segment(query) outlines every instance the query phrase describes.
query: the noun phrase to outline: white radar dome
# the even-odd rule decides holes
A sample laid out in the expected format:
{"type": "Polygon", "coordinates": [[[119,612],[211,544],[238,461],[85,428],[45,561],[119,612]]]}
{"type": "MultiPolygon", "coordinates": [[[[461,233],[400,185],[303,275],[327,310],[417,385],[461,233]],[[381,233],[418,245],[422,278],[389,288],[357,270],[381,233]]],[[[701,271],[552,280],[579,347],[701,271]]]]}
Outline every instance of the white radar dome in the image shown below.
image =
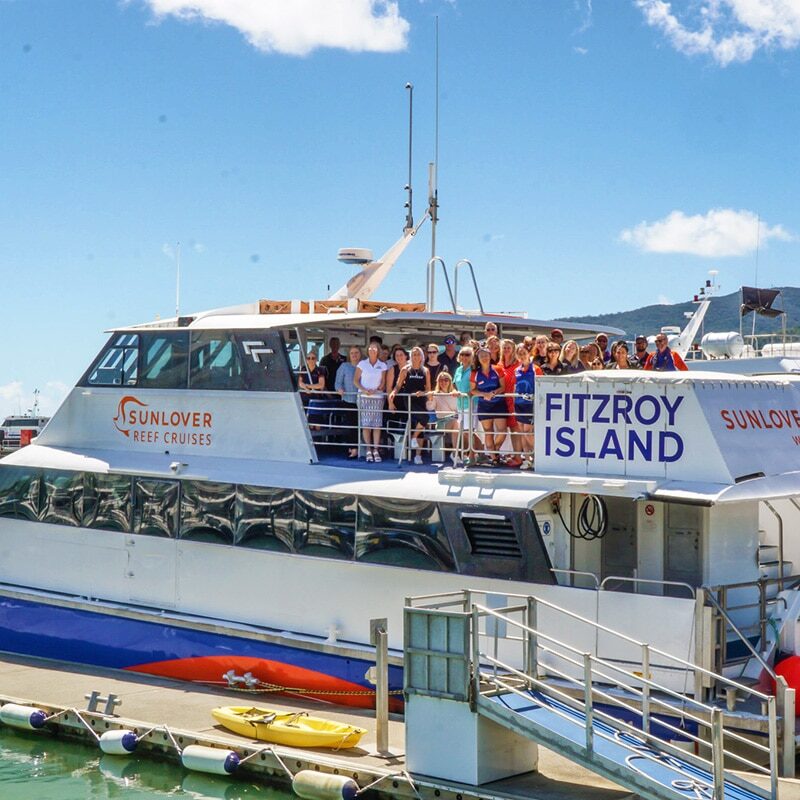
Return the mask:
{"type": "Polygon", "coordinates": [[[373,260],[373,254],[371,250],[366,248],[340,248],[336,257],[338,261],[345,264],[367,264],[373,260]]]}

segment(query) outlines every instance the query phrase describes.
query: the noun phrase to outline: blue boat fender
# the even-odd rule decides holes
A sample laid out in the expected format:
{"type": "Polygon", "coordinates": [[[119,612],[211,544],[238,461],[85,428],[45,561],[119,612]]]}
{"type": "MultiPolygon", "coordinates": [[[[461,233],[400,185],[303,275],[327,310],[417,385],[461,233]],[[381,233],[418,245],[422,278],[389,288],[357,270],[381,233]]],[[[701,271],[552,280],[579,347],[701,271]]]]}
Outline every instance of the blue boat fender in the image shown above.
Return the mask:
{"type": "Polygon", "coordinates": [[[192,771],[221,775],[229,775],[235,772],[239,765],[241,759],[235,752],[230,750],[199,745],[189,745],[181,752],[181,760],[184,767],[192,771]]]}
{"type": "Polygon", "coordinates": [[[138,744],[139,740],[135,733],[129,730],[119,729],[121,730],[109,730],[104,732],[100,737],[98,741],[99,746],[103,753],[110,755],[129,755],[134,752],[138,744]]]}
{"type": "Polygon", "coordinates": [[[0,721],[9,726],[20,729],[33,730],[37,730],[43,728],[47,720],[48,716],[46,712],[35,707],[11,703],[3,705],[0,709],[0,721]]]}

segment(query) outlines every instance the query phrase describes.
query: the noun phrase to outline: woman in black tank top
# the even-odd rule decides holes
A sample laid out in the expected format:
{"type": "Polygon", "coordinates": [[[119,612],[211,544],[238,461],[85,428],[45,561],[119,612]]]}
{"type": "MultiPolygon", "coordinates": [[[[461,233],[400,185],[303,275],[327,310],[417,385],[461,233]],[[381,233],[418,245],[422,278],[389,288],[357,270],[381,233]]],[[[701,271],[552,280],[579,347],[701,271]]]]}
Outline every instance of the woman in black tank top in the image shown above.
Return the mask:
{"type": "MultiPolygon", "coordinates": [[[[411,448],[420,450],[423,444],[421,436],[427,426],[429,418],[429,413],[426,408],[427,397],[430,390],[430,383],[429,370],[423,365],[424,354],[421,348],[416,347],[411,350],[411,363],[402,368],[394,388],[389,398],[399,409],[403,401],[398,404],[397,397],[403,398],[409,404],[404,408],[410,408],[411,448]]],[[[413,461],[418,464],[423,462],[418,451],[413,461]]]]}

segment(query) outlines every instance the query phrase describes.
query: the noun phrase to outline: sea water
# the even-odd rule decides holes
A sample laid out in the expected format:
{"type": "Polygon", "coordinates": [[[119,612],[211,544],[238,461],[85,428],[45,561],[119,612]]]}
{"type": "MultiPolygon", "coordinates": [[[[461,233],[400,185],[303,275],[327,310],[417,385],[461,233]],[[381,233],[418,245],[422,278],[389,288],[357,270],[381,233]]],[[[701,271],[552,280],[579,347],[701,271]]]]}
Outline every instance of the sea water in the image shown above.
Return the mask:
{"type": "Polygon", "coordinates": [[[91,745],[54,739],[47,735],[13,731],[0,726],[0,800],[87,800],[95,798],[133,800],[144,798],[191,798],[195,800],[230,800],[247,799],[289,800],[295,796],[290,792],[266,786],[248,779],[227,778],[188,772],[176,764],[160,762],[147,757],[127,756],[107,756],[91,745]]]}

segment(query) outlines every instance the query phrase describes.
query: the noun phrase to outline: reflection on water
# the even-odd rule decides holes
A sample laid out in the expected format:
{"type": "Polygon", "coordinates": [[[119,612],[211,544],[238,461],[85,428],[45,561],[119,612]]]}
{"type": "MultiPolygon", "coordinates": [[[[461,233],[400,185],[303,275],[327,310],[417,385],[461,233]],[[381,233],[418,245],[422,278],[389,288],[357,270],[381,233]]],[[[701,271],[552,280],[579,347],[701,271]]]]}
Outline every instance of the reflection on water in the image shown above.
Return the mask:
{"type": "Polygon", "coordinates": [[[148,758],[113,756],[104,755],[96,748],[86,744],[59,741],[45,735],[13,731],[0,726],[0,797],[4,800],[86,800],[90,798],[156,798],[181,797],[196,800],[250,800],[254,798],[265,800],[290,800],[292,793],[253,783],[245,779],[234,779],[188,772],[177,765],[159,762],[148,758]]]}

